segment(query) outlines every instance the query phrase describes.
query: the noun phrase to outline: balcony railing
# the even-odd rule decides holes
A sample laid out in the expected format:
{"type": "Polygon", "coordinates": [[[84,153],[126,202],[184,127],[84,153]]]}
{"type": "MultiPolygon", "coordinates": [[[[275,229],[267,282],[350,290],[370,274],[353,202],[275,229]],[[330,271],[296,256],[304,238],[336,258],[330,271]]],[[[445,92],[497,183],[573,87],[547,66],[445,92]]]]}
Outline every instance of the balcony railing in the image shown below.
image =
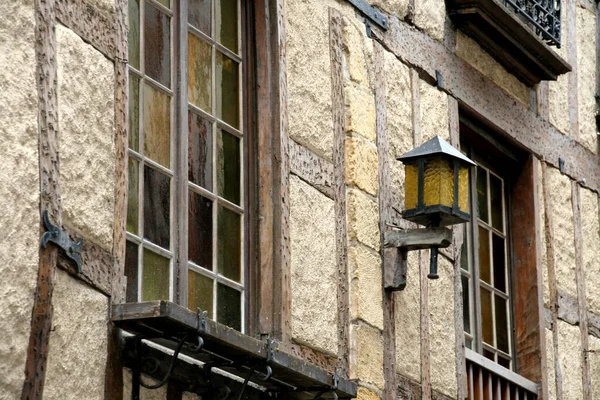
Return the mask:
{"type": "Polygon", "coordinates": [[[468,385],[469,396],[469,400],[538,400],[538,386],[534,383],[511,371],[500,366],[477,353],[465,348],[468,385]]]}
{"type": "Polygon", "coordinates": [[[556,46],[560,48],[561,28],[560,16],[561,0],[503,0],[505,5],[524,19],[532,28],[537,35],[548,44],[556,46]]]}

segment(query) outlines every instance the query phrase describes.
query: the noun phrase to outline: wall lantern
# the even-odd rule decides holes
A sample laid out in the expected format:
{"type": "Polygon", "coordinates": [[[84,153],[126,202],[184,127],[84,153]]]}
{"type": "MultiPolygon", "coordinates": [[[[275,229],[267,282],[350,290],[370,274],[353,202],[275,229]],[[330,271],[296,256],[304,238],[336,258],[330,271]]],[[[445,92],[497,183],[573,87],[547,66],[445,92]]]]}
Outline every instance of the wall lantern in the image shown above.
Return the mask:
{"type": "MultiPolygon", "coordinates": [[[[429,279],[439,279],[437,271],[438,248],[450,246],[451,240],[451,231],[446,226],[467,222],[470,218],[468,197],[469,177],[469,169],[476,164],[440,137],[436,136],[420,146],[397,158],[405,164],[405,209],[402,216],[408,220],[427,227],[423,229],[394,230],[387,233],[385,239],[386,247],[399,248],[401,255],[401,268],[406,268],[406,251],[431,248],[429,279]]],[[[394,290],[402,290],[405,285],[405,270],[403,280],[402,273],[387,274],[396,277],[385,284],[387,289],[394,290]]]]}

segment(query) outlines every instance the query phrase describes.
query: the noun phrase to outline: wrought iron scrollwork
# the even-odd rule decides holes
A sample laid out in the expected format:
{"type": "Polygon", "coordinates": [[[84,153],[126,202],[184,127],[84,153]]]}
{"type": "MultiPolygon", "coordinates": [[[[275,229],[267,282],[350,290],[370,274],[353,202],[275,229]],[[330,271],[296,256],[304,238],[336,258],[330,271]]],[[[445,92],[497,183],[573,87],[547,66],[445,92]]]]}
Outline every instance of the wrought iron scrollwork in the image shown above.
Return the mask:
{"type": "Polygon", "coordinates": [[[504,4],[510,9],[525,19],[526,23],[530,24],[535,33],[544,41],[548,44],[556,46],[560,48],[561,44],[561,23],[560,19],[561,9],[561,0],[504,0],[504,4]]]}

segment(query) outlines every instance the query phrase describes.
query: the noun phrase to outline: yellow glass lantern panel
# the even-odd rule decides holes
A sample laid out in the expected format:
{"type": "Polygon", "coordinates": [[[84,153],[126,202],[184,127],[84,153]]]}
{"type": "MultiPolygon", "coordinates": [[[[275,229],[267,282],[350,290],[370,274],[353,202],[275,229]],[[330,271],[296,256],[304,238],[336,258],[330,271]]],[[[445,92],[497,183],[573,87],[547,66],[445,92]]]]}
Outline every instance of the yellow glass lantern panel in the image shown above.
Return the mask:
{"type": "Polygon", "coordinates": [[[454,201],[454,168],[451,160],[445,159],[436,159],[426,160],[425,164],[424,179],[424,202],[425,206],[442,205],[452,208],[454,201]]]}
{"type": "Polygon", "coordinates": [[[405,173],[406,177],[405,182],[405,209],[408,210],[417,208],[418,196],[418,164],[406,164],[405,169],[405,173]]]}
{"type": "Polygon", "coordinates": [[[469,212],[468,194],[469,180],[469,167],[462,165],[459,167],[458,188],[458,205],[460,211],[468,214],[469,212]]]}

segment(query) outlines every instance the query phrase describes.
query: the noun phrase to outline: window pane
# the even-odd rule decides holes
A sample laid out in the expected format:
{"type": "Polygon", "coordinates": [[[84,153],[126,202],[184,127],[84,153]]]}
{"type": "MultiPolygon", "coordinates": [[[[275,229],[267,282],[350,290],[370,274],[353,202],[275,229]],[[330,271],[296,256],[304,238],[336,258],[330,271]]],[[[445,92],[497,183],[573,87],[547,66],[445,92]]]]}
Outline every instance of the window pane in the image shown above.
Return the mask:
{"type": "Polygon", "coordinates": [[[189,260],[202,267],[207,269],[212,270],[212,261],[213,253],[212,248],[213,230],[212,226],[213,202],[190,190],[189,193],[189,219],[188,246],[189,260]]]}
{"type": "Polygon", "coordinates": [[[126,240],[126,242],[125,276],[127,277],[126,302],[138,302],[138,248],[139,246],[135,243],[126,240]]]}
{"type": "Polygon", "coordinates": [[[210,45],[193,34],[189,33],[188,36],[188,101],[200,108],[208,112],[212,112],[212,50],[210,45]]]}
{"type": "Polygon", "coordinates": [[[218,210],[218,272],[228,278],[238,282],[241,280],[241,215],[219,205],[218,210]]]}
{"type": "Polygon", "coordinates": [[[502,196],[502,183],[500,179],[491,174],[490,175],[490,192],[491,204],[492,226],[502,232],[503,232],[503,219],[502,196]]]}
{"type": "Polygon", "coordinates": [[[505,368],[510,369],[510,360],[500,355],[498,355],[498,364],[499,364],[505,368]]]}
{"type": "Polygon", "coordinates": [[[215,20],[217,41],[229,49],[236,53],[238,52],[238,13],[237,0],[222,0],[217,2],[215,20]]]}
{"type": "Polygon", "coordinates": [[[468,271],[469,271],[468,258],[468,236],[467,224],[463,224],[463,242],[461,247],[460,260],[460,265],[463,270],[468,271]]]}
{"type": "Polygon", "coordinates": [[[487,171],[477,166],[477,200],[478,218],[486,222],[490,221],[488,218],[487,193],[487,171]]]}
{"type": "Polygon", "coordinates": [[[217,117],[234,127],[239,129],[239,91],[238,76],[239,64],[223,54],[217,51],[216,75],[217,117]]]}
{"type": "Polygon", "coordinates": [[[217,146],[217,172],[218,194],[228,200],[238,205],[240,204],[240,178],[241,172],[240,149],[240,139],[223,130],[219,130],[217,146]]]}
{"type": "Polygon", "coordinates": [[[147,249],[144,249],[143,260],[143,272],[142,291],[143,295],[142,301],[161,300],[169,300],[170,274],[169,259],[159,255],[147,249]]]}
{"type": "Polygon", "coordinates": [[[195,0],[188,3],[188,22],[193,26],[209,36],[212,36],[211,29],[211,22],[212,16],[211,7],[212,3],[211,0],[195,0]]]}
{"type": "Polygon", "coordinates": [[[210,278],[195,272],[190,269],[188,272],[188,308],[193,311],[197,311],[198,307],[208,312],[208,318],[213,318],[213,280],[210,278]]]}
{"type": "Polygon", "coordinates": [[[491,293],[487,290],[480,286],[481,308],[481,317],[482,331],[483,341],[491,345],[495,344],[494,343],[493,330],[493,319],[491,297],[491,293]]]}
{"type": "Polygon", "coordinates": [[[189,134],[188,157],[188,179],[195,184],[203,187],[208,190],[212,190],[212,123],[195,114],[190,111],[188,115],[189,134]]]}
{"type": "Polygon", "coordinates": [[[495,304],[496,324],[496,328],[497,348],[505,353],[509,353],[508,327],[507,308],[507,304],[506,300],[499,296],[495,294],[495,304]]]}
{"type": "Polygon", "coordinates": [[[144,87],[144,155],[167,168],[170,168],[170,96],[162,92],[155,89],[147,83],[144,87]]]}
{"type": "Polygon", "coordinates": [[[140,9],[139,0],[129,0],[128,5],[129,22],[128,43],[128,58],[129,64],[137,69],[140,69],[140,9]]]}
{"type": "Polygon", "coordinates": [[[158,2],[168,8],[170,7],[170,0],[157,0],[158,2]]]}
{"type": "Polygon", "coordinates": [[[485,357],[493,361],[495,361],[495,353],[492,352],[486,349],[484,349],[483,352],[484,357],[485,357]]]}
{"type": "Polygon", "coordinates": [[[139,152],[139,97],[140,79],[130,72],[129,77],[129,148],[139,152]]]}
{"type": "Polygon", "coordinates": [[[484,281],[489,284],[491,284],[490,261],[490,252],[489,235],[489,231],[479,225],[478,230],[479,238],[479,255],[480,275],[480,279],[484,281]]]}
{"type": "Polygon", "coordinates": [[[463,275],[461,278],[462,283],[463,303],[463,317],[464,331],[468,333],[472,332],[471,331],[470,320],[470,298],[469,279],[463,275]]]}
{"type": "Polygon", "coordinates": [[[139,204],[138,200],[139,176],[139,163],[135,159],[129,158],[128,181],[128,190],[127,213],[127,231],[138,235],[138,218],[139,204]]]}
{"type": "MultiPolygon", "coordinates": [[[[149,2],[145,2],[144,45],[144,72],[153,79],[167,87],[170,87],[171,76],[170,49],[170,17],[161,12],[149,2]]],[[[168,4],[168,0],[162,0],[163,4],[168,4]]]]}
{"type": "Polygon", "coordinates": [[[494,279],[494,287],[502,292],[506,292],[506,274],[505,251],[505,240],[501,237],[495,234],[492,234],[493,257],[494,279]]]}
{"type": "Polygon", "coordinates": [[[465,346],[470,349],[472,349],[473,344],[473,340],[469,338],[465,338],[465,346]]]}
{"type": "Polygon", "coordinates": [[[167,249],[170,249],[170,177],[152,168],[145,166],[144,171],[144,237],[155,244],[167,249]]]}
{"type": "Polygon", "coordinates": [[[238,291],[225,285],[218,283],[217,286],[217,317],[219,322],[240,331],[241,329],[241,293],[238,291]]]}

